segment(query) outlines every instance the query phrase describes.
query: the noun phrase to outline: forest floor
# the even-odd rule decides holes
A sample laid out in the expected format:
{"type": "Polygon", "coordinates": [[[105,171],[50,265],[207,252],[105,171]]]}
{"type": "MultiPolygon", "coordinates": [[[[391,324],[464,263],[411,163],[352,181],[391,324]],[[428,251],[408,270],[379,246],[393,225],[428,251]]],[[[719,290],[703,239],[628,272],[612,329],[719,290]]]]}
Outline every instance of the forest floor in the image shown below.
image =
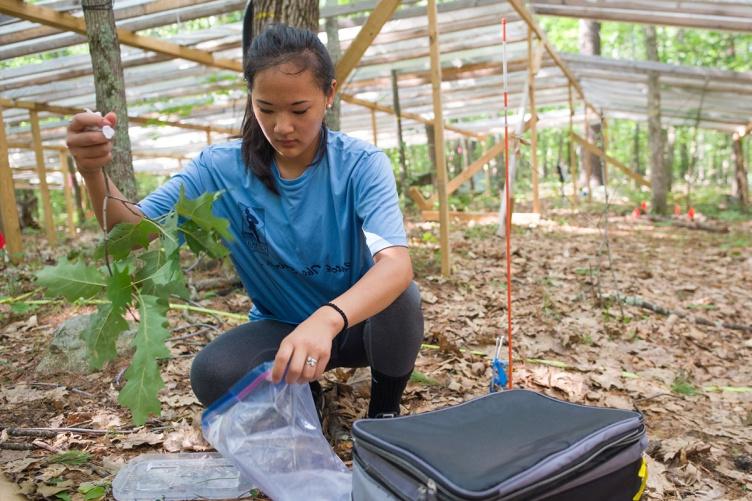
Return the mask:
{"type": "MultiPolygon", "coordinates": [[[[512,238],[514,345],[514,384],[573,402],[638,410],[645,415],[649,439],[647,499],[749,499],[752,487],[752,221],[729,223],[729,233],[710,233],[613,213],[609,219],[610,267],[600,211],[594,206],[590,212],[552,212],[535,227],[514,227],[512,238]],[[617,293],[675,312],[665,316],[641,307],[616,303],[617,293]],[[737,329],[718,327],[716,322],[736,325],[737,329]]],[[[35,290],[32,272],[61,254],[32,239],[25,248],[28,263],[4,269],[0,305],[0,470],[32,499],[100,499],[119,467],[127,460],[145,453],[208,450],[200,431],[201,408],[190,390],[188,375],[193,355],[219,332],[236,324],[238,320],[186,311],[171,311],[171,358],[163,363],[162,415],[135,429],[128,413],[116,400],[125,362],[110,364],[101,372],[56,373],[37,369],[57,327],[67,318],[94,310],[90,305],[12,303],[7,299],[35,290]],[[58,431],[59,427],[110,431],[106,433],[58,431]],[[11,429],[47,428],[34,434],[11,429]]],[[[506,294],[503,267],[503,243],[492,226],[452,226],[453,276],[445,279],[440,274],[436,223],[410,224],[411,251],[424,305],[427,345],[420,353],[416,368],[419,374],[409,385],[403,402],[403,413],[415,413],[455,404],[486,393],[491,375],[488,362],[497,334],[505,335],[506,294]]],[[[338,454],[347,462],[351,459],[350,422],[366,412],[368,395],[368,373],[341,369],[326,374],[327,403],[325,429],[338,454]]],[[[195,301],[206,308],[244,314],[251,304],[240,289],[197,291],[195,301]]],[[[190,275],[193,282],[231,272],[215,262],[196,266],[190,275]]],[[[65,249],[87,245],[97,237],[84,235],[65,249]]]]}

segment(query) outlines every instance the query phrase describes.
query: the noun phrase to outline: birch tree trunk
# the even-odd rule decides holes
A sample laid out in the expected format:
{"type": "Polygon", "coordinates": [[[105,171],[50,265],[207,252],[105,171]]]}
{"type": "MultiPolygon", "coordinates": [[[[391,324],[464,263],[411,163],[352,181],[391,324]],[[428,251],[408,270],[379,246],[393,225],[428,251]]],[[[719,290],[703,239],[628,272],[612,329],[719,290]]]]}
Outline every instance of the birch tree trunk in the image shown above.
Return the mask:
{"type": "Polygon", "coordinates": [[[111,0],[82,0],[90,55],[93,69],[96,97],[96,109],[104,114],[111,111],[116,113],[118,119],[113,140],[112,160],[105,170],[111,179],[127,199],[134,201],[137,197],[137,189],[132,162],[131,147],[128,131],[127,109],[124,80],[119,46],[111,0]]]}
{"type": "MultiPolygon", "coordinates": [[[[666,214],[667,206],[668,178],[664,164],[663,134],[661,129],[660,86],[659,76],[657,72],[649,72],[648,80],[647,112],[648,116],[648,136],[650,151],[650,173],[652,196],[652,210],[659,214],[666,214]]],[[[646,41],[647,59],[651,61],[658,61],[658,53],[655,27],[647,24],[644,28],[646,41]]]]}

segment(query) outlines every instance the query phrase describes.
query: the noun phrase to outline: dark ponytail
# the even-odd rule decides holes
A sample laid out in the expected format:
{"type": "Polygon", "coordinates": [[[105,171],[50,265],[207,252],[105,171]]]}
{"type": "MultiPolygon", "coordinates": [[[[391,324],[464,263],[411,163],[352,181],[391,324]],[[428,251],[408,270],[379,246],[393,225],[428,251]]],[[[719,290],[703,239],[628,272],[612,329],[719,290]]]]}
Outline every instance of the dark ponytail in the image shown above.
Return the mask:
{"type": "Polygon", "coordinates": [[[283,24],[272,24],[253,39],[245,55],[244,77],[248,86],[248,98],[241,128],[242,142],[241,153],[247,168],[255,175],[274,193],[278,193],[271,168],[274,155],[273,147],[267,140],[253,112],[251,95],[255,75],[260,71],[286,63],[294,63],[301,72],[311,69],[315,80],[325,94],[329,92],[334,76],[334,67],[326,48],[315,33],[308,30],[291,27],[283,24]]]}

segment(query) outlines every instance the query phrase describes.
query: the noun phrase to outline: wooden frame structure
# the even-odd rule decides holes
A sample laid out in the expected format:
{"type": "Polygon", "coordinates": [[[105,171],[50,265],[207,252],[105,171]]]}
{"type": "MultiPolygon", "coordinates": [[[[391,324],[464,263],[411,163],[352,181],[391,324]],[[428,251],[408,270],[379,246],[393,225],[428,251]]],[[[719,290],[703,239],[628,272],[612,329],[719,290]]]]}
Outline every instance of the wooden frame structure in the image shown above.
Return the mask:
{"type": "MultiPolygon", "coordinates": [[[[525,95],[531,111],[545,106],[570,104],[570,120],[603,120],[603,115],[637,117],[644,112],[636,96],[627,92],[621,99],[608,99],[602,88],[620,83],[634,86],[647,70],[642,63],[628,63],[558,54],[521,0],[453,0],[435,5],[435,22],[426,22],[426,9],[413,0],[369,0],[351,5],[321,8],[321,19],[337,17],[343,55],[336,68],[342,100],[342,130],[385,147],[426,141],[424,125],[444,130],[440,138],[480,140],[501,130],[501,104],[500,19],[507,18],[511,109],[519,109],[525,95]],[[400,94],[398,112],[392,89],[391,71],[400,94]],[[397,114],[402,132],[397,135],[397,114]],[[575,110],[575,100],[584,112],[575,110]]],[[[204,16],[234,13],[243,9],[246,0],[130,0],[126,3],[115,0],[114,8],[121,40],[134,144],[134,157],[190,158],[201,146],[238,131],[247,91],[237,75],[240,70],[240,22],[234,22],[165,39],[144,36],[135,32],[204,16]],[[189,116],[159,111],[153,100],[166,96],[175,107],[191,107],[189,116]],[[177,145],[167,154],[146,129],[161,124],[160,140],[177,145]],[[220,97],[207,103],[205,97],[217,93],[220,97]]],[[[65,56],[57,61],[0,70],[0,106],[4,117],[5,149],[0,148],[0,175],[7,177],[10,165],[7,148],[29,147],[38,138],[44,148],[61,147],[66,117],[94,101],[88,56],[65,56]],[[36,132],[27,124],[30,111],[40,117],[36,132]]],[[[700,125],[725,130],[752,129],[751,111],[728,96],[736,92],[749,93],[751,75],[665,65],[655,68],[677,93],[664,101],[662,115],[671,123],[689,119],[672,109],[680,99],[691,101],[701,95],[714,107],[701,113],[700,125]]],[[[83,20],[75,15],[77,6],[61,1],[32,6],[15,0],[0,0],[0,13],[32,21],[19,22],[0,14],[0,59],[67,47],[82,42],[83,20]]],[[[439,190],[430,198],[411,192],[421,208],[429,210],[484,167],[500,150],[497,144],[452,179],[439,180],[439,190]]],[[[512,119],[531,132],[530,143],[535,152],[538,128],[562,123],[557,113],[530,113],[530,120],[512,119]]],[[[730,2],[714,2],[720,17],[746,19],[730,2]]],[[[585,0],[556,0],[575,13],[585,0]]],[[[40,165],[38,152],[32,159],[21,155],[14,163],[40,165]]],[[[442,270],[449,255],[448,239],[442,238],[442,270]]],[[[654,11],[635,22],[655,22],[654,11]]],[[[540,202],[534,185],[534,210],[541,211],[540,202]]],[[[532,155],[534,183],[537,177],[537,157],[532,155]]],[[[532,6],[554,3],[547,0],[533,0],[532,6]]],[[[587,4],[610,4],[614,2],[588,0],[587,4]]],[[[669,2],[656,0],[656,8],[669,2]]],[[[9,196],[0,190],[0,200],[9,196]]]]}

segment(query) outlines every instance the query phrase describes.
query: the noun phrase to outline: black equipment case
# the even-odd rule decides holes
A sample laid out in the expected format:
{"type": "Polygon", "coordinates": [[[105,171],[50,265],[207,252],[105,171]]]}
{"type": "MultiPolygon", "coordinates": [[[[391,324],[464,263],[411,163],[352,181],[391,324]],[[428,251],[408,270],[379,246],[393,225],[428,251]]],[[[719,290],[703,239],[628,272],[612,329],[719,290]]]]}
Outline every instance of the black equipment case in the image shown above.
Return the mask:
{"type": "Polygon", "coordinates": [[[367,419],[356,421],[353,426],[353,501],[410,500],[535,500],[619,501],[639,500],[644,490],[647,474],[643,456],[647,441],[642,415],[638,412],[585,406],[561,401],[529,390],[510,390],[491,394],[451,407],[422,414],[386,419],[367,419]]]}

